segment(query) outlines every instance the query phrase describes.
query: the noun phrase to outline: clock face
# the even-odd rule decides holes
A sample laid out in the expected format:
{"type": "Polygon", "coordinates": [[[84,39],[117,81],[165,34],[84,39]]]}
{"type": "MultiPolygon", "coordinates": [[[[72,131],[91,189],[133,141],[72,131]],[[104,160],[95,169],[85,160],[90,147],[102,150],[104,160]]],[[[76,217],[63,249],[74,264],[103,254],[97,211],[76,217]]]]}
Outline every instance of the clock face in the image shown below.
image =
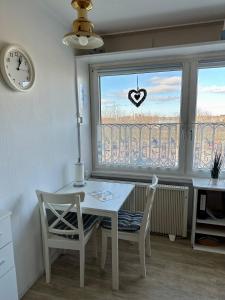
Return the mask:
{"type": "Polygon", "coordinates": [[[11,88],[18,91],[26,91],[30,89],[33,85],[34,81],[34,68],[31,60],[27,53],[23,49],[18,46],[11,46],[4,49],[1,58],[1,69],[3,77],[11,88]]]}

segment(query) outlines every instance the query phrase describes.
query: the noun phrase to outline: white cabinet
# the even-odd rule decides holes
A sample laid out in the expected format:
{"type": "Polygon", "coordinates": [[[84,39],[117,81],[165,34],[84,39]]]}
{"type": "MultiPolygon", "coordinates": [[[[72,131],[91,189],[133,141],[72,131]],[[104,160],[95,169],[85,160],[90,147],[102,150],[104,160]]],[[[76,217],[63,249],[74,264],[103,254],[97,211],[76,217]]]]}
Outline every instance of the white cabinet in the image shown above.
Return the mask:
{"type": "Polygon", "coordinates": [[[213,183],[210,179],[193,178],[194,195],[193,212],[192,235],[192,243],[193,249],[198,250],[217,253],[225,254],[225,181],[223,180],[218,181],[217,184],[213,183]],[[217,214],[220,210],[220,217],[216,217],[211,211],[210,203],[217,207],[217,214]],[[209,240],[213,241],[213,244],[208,243],[204,243],[198,242],[202,240],[209,240]]]}
{"type": "Polygon", "coordinates": [[[16,275],[14,261],[12,238],[11,228],[10,213],[0,211],[0,300],[18,300],[17,284],[16,279],[16,275]]]}

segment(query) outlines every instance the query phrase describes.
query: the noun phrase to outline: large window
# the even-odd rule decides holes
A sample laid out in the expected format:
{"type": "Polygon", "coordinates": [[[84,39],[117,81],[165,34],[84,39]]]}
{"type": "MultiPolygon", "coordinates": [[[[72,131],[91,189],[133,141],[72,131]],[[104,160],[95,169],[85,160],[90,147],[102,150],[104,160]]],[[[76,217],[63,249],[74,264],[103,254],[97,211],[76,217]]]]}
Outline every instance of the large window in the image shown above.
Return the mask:
{"type": "MultiPolygon", "coordinates": [[[[182,69],[176,70],[162,70],[131,74],[121,74],[100,76],[99,80],[100,86],[100,123],[98,127],[98,164],[102,165],[143,167],[160,168],[178,168],[179,163],[180,129],[180,120],[182,81],[182,69]],[[130,90],[137,90],[138,88],[147,90],[147,96],[143,103],[137,108],[128,98],[128,94],[130,90]]],[[[140,100],[143,95],[141,93],[140,100]]]]}
{"type": "Polygon", "coordinates": [[[224,157],[225,151],[225,67],[203,67],[205,66],[199,68],[198,73],[197,95],[196,114],[195,135],[194,158],[194,163],[193,165],[194,169],[209,169],[211,166],[213,158],[216,152],[221,153],[224,157]]]}
{"type": "MultiPolygon", "coordinates": [[[[106,69],[93,69],[92,75],[93,91],[93,124],[95,133],[94,138],[94,162],[95,170],[116,170],[121,171],[129,169],[140,170],[148,172],[151,168],[155,172],[192,175],[199,171],[209,173],[215,153],[220,153],[225,157],[225,67],[222,62],[210,63],[205,60],[196,65],[196,58],[190,58],[179,63],[166,64],[148,68],[141,66],[137,69],[131,67],[106,69]],[[128,94],[130,90],[138,90],[138,88],[147,90],[147,97],[138,108],[129,98],[128,94]]],[[[139,101],[141,97],[139,95],[136,100],[139,101]]]]}

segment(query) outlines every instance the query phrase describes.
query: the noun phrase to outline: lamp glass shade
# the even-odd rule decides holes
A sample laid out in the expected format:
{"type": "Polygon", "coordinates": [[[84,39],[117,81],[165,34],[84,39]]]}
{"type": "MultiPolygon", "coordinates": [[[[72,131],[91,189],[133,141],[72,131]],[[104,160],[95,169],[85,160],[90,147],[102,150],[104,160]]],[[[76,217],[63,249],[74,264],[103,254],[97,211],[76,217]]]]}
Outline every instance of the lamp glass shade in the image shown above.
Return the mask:
{"type": "Polygon", "coordinates": [[[92,33],[88,36],[85,34],[81,32],[75,33],[72,32],[64,36],[63,40],[62,41],[64,45],[72,47],[78,49],[94,49],[102,47],[104,44],[103,40],[99,35],[92,33]]]}
{"type": "Polygon", "coordinates": [[[88,44],[88,38],[85,36],[80,36],[79,38],[79,42],[81,46],[87,46],[88,44]]]}

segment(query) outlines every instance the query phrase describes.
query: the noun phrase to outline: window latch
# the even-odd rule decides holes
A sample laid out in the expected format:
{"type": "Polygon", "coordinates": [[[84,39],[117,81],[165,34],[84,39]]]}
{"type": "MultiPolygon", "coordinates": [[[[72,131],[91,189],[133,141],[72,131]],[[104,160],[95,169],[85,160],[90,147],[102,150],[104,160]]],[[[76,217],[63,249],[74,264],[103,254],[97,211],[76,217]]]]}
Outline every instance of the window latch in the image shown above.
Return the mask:
{"type": "Polygon", "coordinates": [[[192,142],[193,138],[193,129],[190,129],[190,139],[192,142]]]}
{"type": "Polygon", "coordinates": [[[78,124],[82,124],[83,122],[83,117],[81,116],[77,116],[77,122],[78,124]]]}

